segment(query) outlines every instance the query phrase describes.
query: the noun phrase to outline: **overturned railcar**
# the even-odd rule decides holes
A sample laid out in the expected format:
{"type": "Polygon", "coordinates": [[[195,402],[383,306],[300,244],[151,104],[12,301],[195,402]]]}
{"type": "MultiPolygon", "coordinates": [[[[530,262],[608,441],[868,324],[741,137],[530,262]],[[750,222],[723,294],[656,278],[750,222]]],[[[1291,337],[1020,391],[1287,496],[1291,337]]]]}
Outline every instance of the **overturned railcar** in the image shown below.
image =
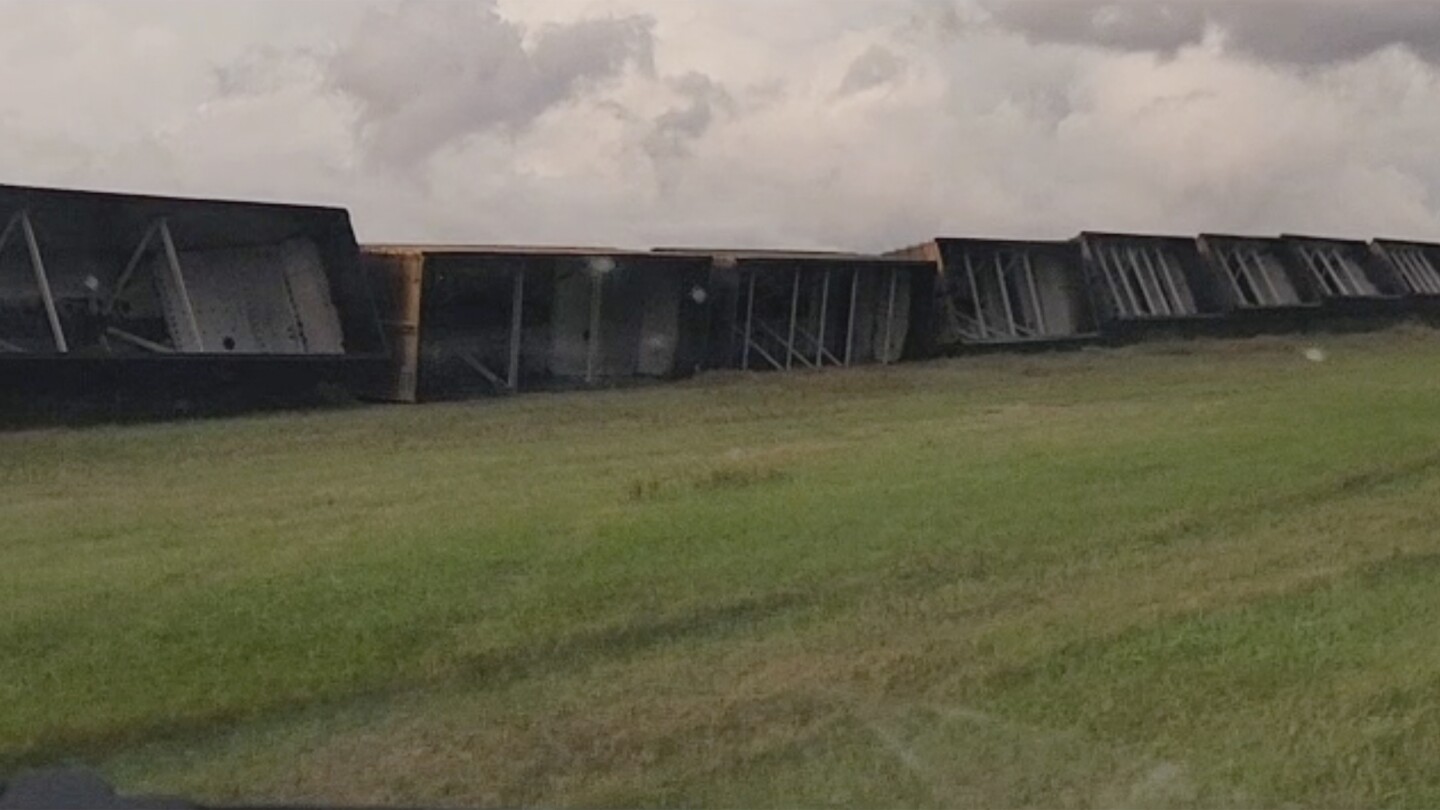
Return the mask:
{"type": "Polygon", "coordinates": [[[1087,280],[1096,302],[1097,315],[1107,332],[1114,334],[1138,333],[1153,329],[1204,328],[1217,324],[1226,312],[1227,301],[1214,275],[1202,257],[1194,238],[1087,232],[1079,238],[1084,260],[1087,280]]]}
{"type": "Polygon", "coordinates": [[[58,382],[97,389],[164,382],[181,392],[213,376],[308,383],[320,379],[358,380],[385,361],[384,338],[360,268],[359,251],[345,210],[259,203],[168,198],[110,193],[0,186],[0,375],[10,393],[58,382]]]}
{"type": "Polygon", "coordinates": [[[1257,312],[1292,313],[1316,309],[1322,305],[1322,297],[1312,278],[1293,263],[1288,248],[1282,239],[1208,234],[1199,237],[1197,245],[1226,292],[1228,312],[1232,315],[1257,312]]]}
{"type": "Polygon", "coordinates": [[[707,364],[709,368],[763,371],[780,371],[888,363],[923,356],[929,352],[928,304],[936,271],[932,262],[855,254],[812,252],[752,251],[698,251],[666,248],[657,252],[668,255],[702,255],[712,262],[712,317],[707,364]]]}
{"type": "Polygon", "coordinates": [[[667,256],[613,249],[438,246],[367,246],[364,261],[381,308],[392,347],[392,374],[373,394],[384,400],[406,402],[513,393],[529,390],[614,385],[689,375],[703,364],[707,334],[710,261],[701,257],[667,256]]]}
{"type": "Polygon", "coordinates": [[[1094,340],[1100,335],[1094,303],[1084,275],[1080,245],[1074,242],[945,238],[900,251],[894,255],[928,259],[936,263],[939,273],[936,291],[935,345],[945,351],[968,347],[1066,344],[1094,340]]]}
{"type": "Polygon", "coordinates": [[[1381,239],[1373,242],[1371,246],[1372,253],[1389,267],[1402,286],[1407,296],[1432,307],[1440,300],[1440,244],[1381,239]]]}
{"type": "Polygon", "coordinates": [[[1327,307],[1340,314],[1385,316],[1400,312],[1408,291],[1398,274],[1364,241],[1288,235],[1282,237],[1293,262],[1306,273],[1327,307]]]}

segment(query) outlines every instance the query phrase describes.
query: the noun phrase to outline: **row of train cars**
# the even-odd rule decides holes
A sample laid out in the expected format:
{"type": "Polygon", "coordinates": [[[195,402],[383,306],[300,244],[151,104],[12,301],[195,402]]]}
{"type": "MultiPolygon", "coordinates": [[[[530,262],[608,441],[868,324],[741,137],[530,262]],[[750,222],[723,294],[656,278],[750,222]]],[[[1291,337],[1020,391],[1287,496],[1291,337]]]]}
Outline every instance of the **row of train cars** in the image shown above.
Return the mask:
{"type": "Polygon", "coordinates": [[[969,351],[1022,349],[1134,341],[1158,334],[1233,334],[1375,327],[1440,314],[1440,243],[1210,235],[1193,238],[1091,233],[1064,242],[942,238],[888,254],[683,249],[531,248],[486,246],[358,245],[346,211],[332,208],[0,186],[0,386],[15,396],[49,385],[81,394],[127,385],[185,390],[223,379],[232,386],[284,388],[339,382],[365,398],[405,402],[674,379],[708,369],[779,371],[881,364],[969,351]]]}

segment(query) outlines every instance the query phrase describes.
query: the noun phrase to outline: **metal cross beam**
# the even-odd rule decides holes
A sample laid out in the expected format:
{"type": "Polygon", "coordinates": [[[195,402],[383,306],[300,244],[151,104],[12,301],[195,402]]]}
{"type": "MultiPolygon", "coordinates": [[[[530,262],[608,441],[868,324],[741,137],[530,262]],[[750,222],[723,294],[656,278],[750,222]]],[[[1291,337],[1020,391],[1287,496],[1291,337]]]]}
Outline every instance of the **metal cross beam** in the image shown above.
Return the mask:
{"type": "Polygon", "coordinates": [[[42,302],[55,347],[58,352],[64,354],[69,352],[68,342],[65,336],[38,243],[28,212],[23,210],[12,215],[0,236],[0,253],[16,230],[20,230],[25,243],[36,284],[40,291],[42,302]]]}
{"type": "Polygon", "coordinates": [[[523,310],[525,287],[525,272],[523,268],[517,268],[514,275],[512,297],[509,365],[507,382],[510,392],[518,392],[519,386],[523,332],[523,310]]]}
{"type": "Polygon", "coordinates": [[[165,260],[169,285],[175,300],[171,302],[178,310],[180,324],[170,323],[172,331],[171,338],[177,349],[181,351],[203,353],[204,349],[203,340],[184,278],[177,251],[167,220],[162,217],[150,225],[115,284],[113,291],[103,310],[107,317],[112,315],[119,299],[132,281],[140,266],[141,262],[152,249],[152,243],[158,236],[165,260]]]}

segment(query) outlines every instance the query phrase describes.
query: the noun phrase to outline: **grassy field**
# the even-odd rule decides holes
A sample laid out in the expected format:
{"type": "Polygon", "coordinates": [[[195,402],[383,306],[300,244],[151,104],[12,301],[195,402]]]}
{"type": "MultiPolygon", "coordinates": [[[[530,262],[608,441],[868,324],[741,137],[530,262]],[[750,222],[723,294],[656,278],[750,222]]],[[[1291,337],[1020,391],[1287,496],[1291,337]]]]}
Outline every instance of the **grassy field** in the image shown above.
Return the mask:
{"type": "Polygon", "coordinates": [[[1049,356],[982,358],[821,375],[717,376],[652,390],[155,425],[0,433],[0,771],[41,763],[87,762],[134,791],[180,792],[219,801],[590,806],[1435,807],[1440,792],[1440,334],[1411,327],[1382,335],[1160,345],[1049,356]]]}

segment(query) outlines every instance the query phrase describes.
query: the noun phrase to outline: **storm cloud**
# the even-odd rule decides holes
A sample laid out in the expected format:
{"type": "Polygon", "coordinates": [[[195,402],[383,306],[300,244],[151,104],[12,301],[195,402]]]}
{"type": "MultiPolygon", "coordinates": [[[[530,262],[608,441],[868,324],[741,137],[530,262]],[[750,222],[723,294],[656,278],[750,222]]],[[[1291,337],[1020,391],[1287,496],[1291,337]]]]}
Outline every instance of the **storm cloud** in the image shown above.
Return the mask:
{"type": "Polygon", "coordinates": [[[629,66],[652,69],[651,20],[642,16],[611,17],[547,25],[532,33],[499,15],[494,0],[443,2],[412,0],[391,8],[371,10],[344,42],[329,64],[331,86],[360,103],[362,134],[369,149],[382,160],[397,166],[411,165],[461,138],[498,127],[521,129],[556,104],[569,100],[587,86],[613,79],[629,66]]]}
{"type": "Polygon", "coordinates": [[[1312,66],[1358,59],[1390,47],[1403,47],[1432,62],[1440,60],[1440,8],[1428,0],[1119,0],[995,0],[987,6],[997,22],[1043,42],[1086,44],[1108,48],[1172,53],[1182,47],[1200,44],[1212,30],[1223,36],[1225,44],[1237,52],[1270,62],[1312,66]]]}
{"type": "Polygon", "coordinates": [[[942,234],[1064,238],[1082,230],[1296,232],[1440,240],[1440,59],[1440,9],[1401,0],[1098,3],[1087,0],[416,0],[389,2],[127,0],[0,0],[10,22],[0,30],[0,70],[23,79],[0,86],[0,181],[329,203],[347,206],[363,240],[611,244],[696,244],[880,250],[942,234]]]}

